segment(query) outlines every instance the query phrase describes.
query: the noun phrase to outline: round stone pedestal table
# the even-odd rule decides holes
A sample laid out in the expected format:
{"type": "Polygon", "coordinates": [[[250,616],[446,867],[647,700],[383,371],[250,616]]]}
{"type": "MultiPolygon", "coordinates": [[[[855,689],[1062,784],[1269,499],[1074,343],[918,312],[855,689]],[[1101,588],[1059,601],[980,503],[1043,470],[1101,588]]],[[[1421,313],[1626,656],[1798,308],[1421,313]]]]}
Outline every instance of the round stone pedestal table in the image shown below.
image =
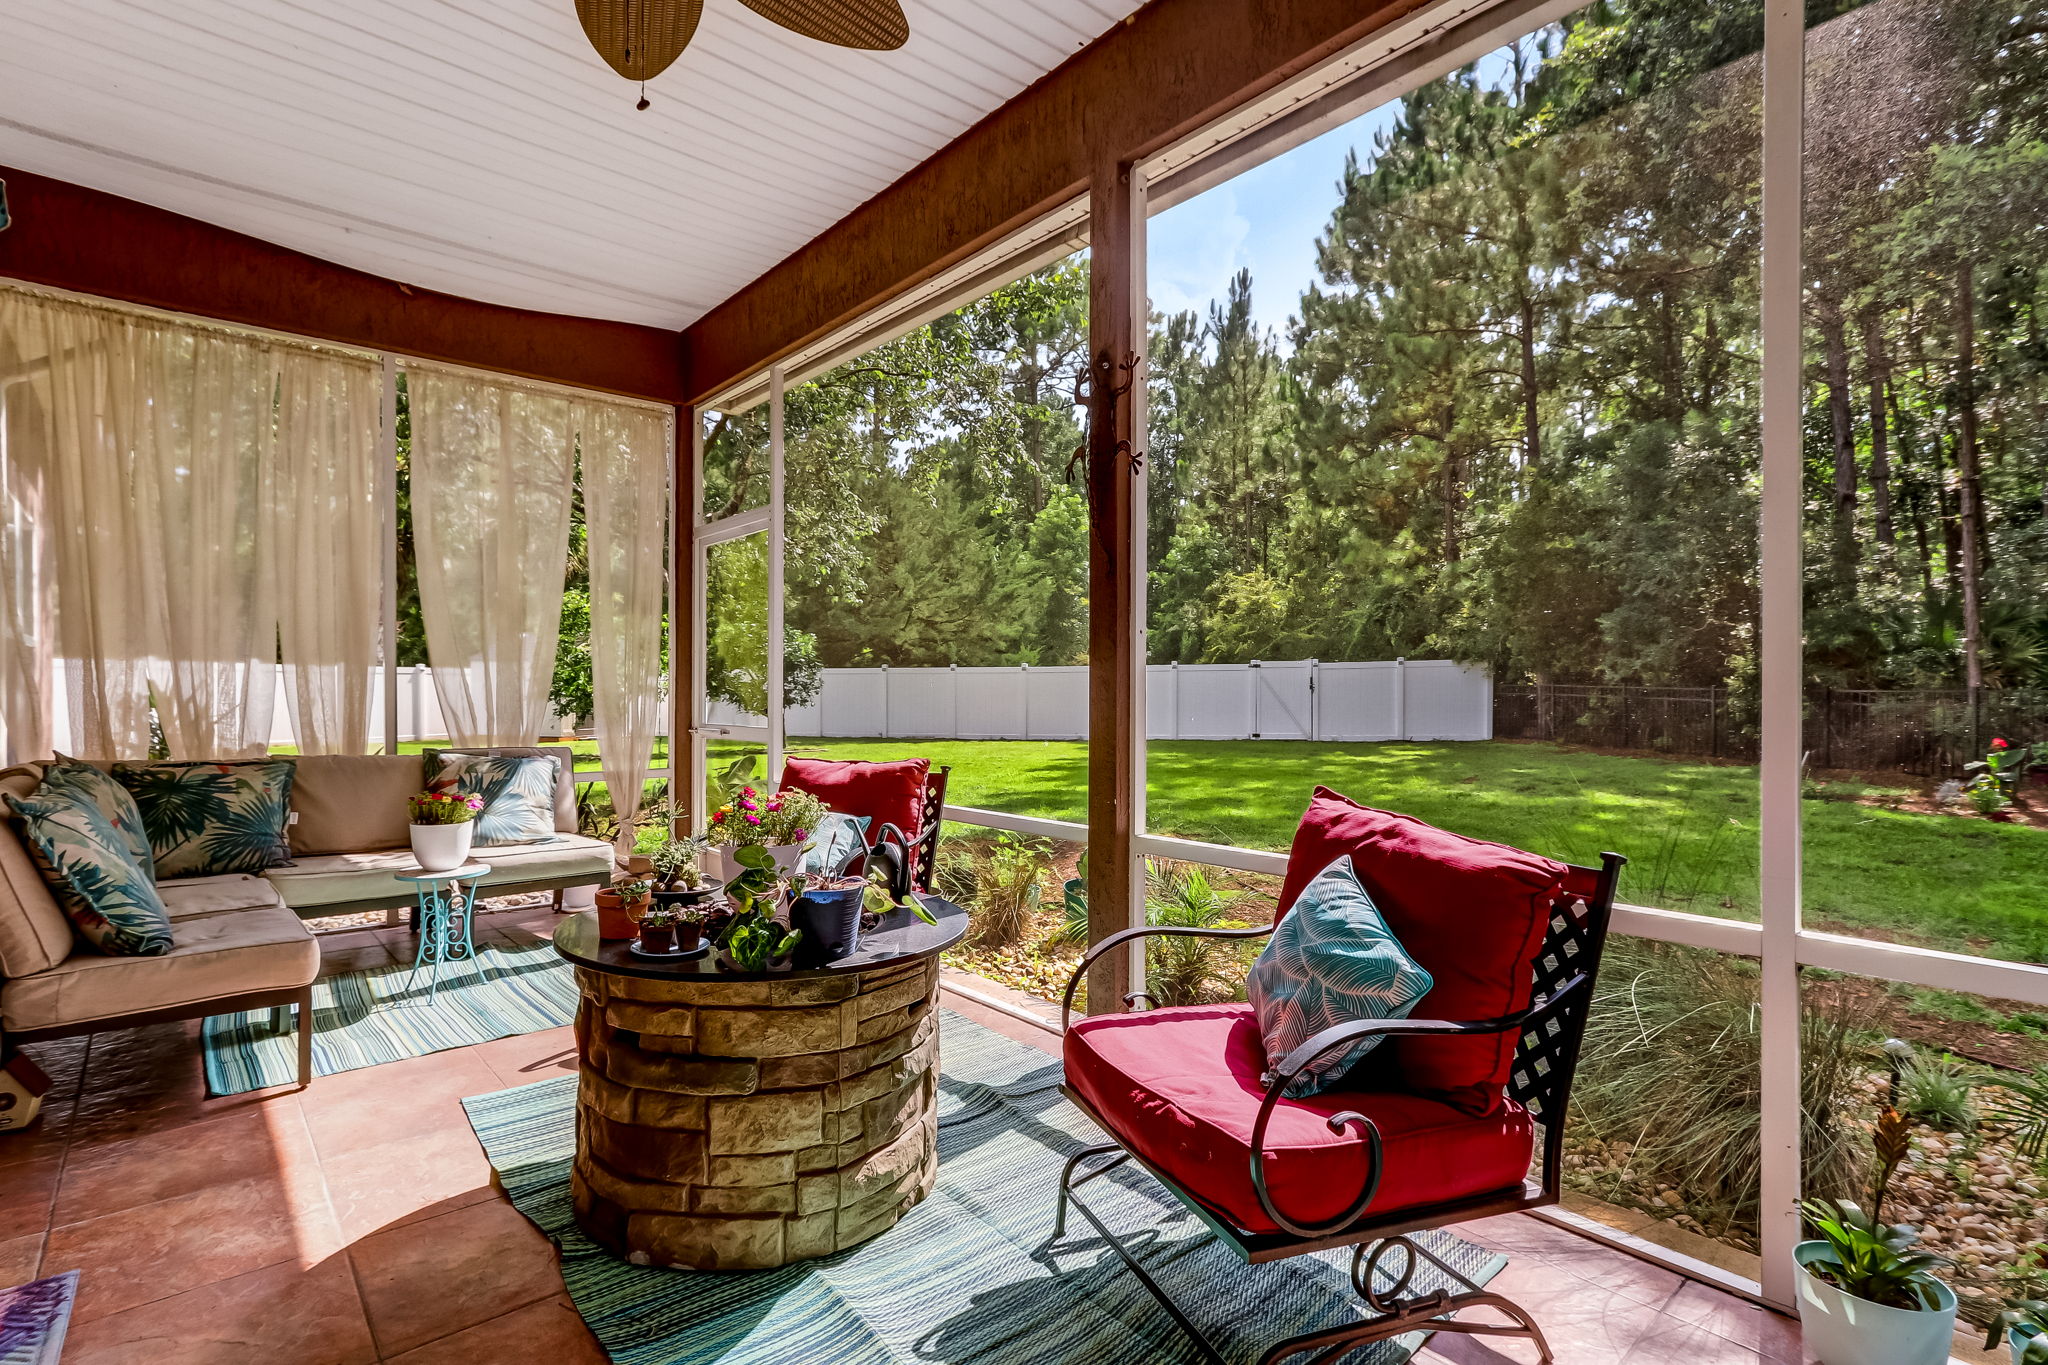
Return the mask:
{"type": "Polygon", "coordinates": [[[929,1193],[936,1175],[936,1119],[938,954],[962,939],[968,916],[951,902],[925,897],[936,926],[898,910],[851,955],[820,968],[755,974],[721,971],[711,956],[671,964],[633,956],[624,941],[601,940],[593,911],[566,918],[554,932],[555,949],[575,967],[581,996],[575,1027],[580,1063],[573,1197],[576,1221],[594,1240],[635,1263],[713,1270],[760,1269],[827,1255],[878,1235],[929,1193]]]}

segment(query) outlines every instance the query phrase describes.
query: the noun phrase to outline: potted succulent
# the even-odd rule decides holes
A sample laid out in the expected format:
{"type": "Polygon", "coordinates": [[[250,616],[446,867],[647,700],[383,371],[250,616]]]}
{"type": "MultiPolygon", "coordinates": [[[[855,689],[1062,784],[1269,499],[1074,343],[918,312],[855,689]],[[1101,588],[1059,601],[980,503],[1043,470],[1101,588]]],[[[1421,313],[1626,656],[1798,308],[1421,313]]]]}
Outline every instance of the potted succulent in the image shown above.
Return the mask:
{"type": "Polygon", "coordinates": [[[640,918],[638,929],[638,945],[643,952],[655,954],[670,954],[677,950],[678,929],[684,912],[679,908],[656,906],[647,910],[640,918]]]}
{"type": "Polygon", "coordinates": [[[716,809],[709,818],[708,841],[726,851],[728,879],[739,875],[732,870],[737,849],[752,846],[764,848],[775,865],[785,873],[793,871],[817,826],[829,812],[821,800],[807,792],[791,789],[765,796],[749,785],[741,788],[730,802],[716,809]]]}
{"type": "Polygon", "coordinates": [[[2013,1365],[2048,1365],[2048,1301],[2024,1299],[2012,1301],[1990,1324],[1985,1344],[1986,1349],[1996,1349],[2001,1343],[2009,1346],[2013,1365]]]}
{"type": "Polygon", "coordinates": [[[710,842],[702,836],[689,836],[684,838],[668,838],[654,848],[649,856],[652,871],[654,900],[665,906],[699,906],[712,903],[724,888],[723,883],[706,875],[700,865],[700,859],[710,842]]]}
{"type": "Polygon", "coordinates": [[[485,804],[480,796],[428,791],[423,791],[408,799],[410,843],[414,857],[422,871],[447,872],[461,867],[468,859],[475,820],[485,804]]]}
{"type": "Polygon", "coordinates": [[[651,883],[643,879],[620,880],[598,891],[595,896],[600,938],[608,940],[626,939],[634,936],[638,919],[651,903],[651,883]]]}
{"type": "Polygon", "coordinates": [[[1824,1365],[1947,1365],[1957,1314],[1957,1296],[1932,1272],[1948,1263],[1944,1258],[1914,1250],[1919,1230],[1906,1225],[1885,1225],[1854,1203],[1815,1199],[1802,1202],[1801,1212],[1819,1236],[1796,1246],[1798,1311],[1805,1343],[1824,1365]]]}

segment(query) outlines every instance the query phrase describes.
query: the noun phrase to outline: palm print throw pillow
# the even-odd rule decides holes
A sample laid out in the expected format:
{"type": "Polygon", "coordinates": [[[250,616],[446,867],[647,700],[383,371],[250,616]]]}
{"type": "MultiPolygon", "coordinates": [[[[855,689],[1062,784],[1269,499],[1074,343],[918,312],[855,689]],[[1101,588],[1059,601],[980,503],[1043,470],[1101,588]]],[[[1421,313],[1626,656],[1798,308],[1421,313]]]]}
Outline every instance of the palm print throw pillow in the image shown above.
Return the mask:
{"type": "MultiPolygon", "coordinates": [[[[1263,1038],[1268,1068],[1277,1068],[1288,1053],[1326,1028],[1353,1020],[1406,1018],[1434,985],[1431,975],[1411,959],[1389,929],[1346,856],[1338,858],[1313,880],[1281,921],[1250,972],[1246,988],[1263,1038]]],[[[1312,1095],[1333,1086],[1382,1039],[1370,1036],[1315,1060],[1284,1092],[1293,1097],[1312,1095]]]]}
{"type": "Polygon", "coordinates": [[[129,854],[125,841],[90,797],[72,787],[43,785],[29,798],[7,798],[20,820],[27,847],[54,896],[80,936],[90,946],[105,955],[161,956],[173,946],[169,918],[152,880],[129,854]]]}
{"type": "Polygon", "coordinates": [[[269,867],[291,863],[286,831],[294,765],[288,758],[241,761],[181,761],[115,764],[114,774],[135,799],[150,840],[158,879],[260,873],[269,867]]]}

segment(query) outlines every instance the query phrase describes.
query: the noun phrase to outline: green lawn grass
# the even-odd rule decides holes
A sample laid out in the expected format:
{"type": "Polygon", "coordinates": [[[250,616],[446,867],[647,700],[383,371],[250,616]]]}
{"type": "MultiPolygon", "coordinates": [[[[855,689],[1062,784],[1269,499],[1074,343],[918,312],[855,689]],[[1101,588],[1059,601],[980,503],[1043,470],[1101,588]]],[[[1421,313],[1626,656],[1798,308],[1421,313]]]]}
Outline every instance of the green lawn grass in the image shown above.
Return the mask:
{"type": "MultiPolygon", "coordinates": [[[[1402,811],[1454,830],[1582,863],[1608,848],[1629,855],[1624,901],[1753,921],[1757,903],[1757,781],[1754,767],[1603,754],[1523,742],[1352,744],[1272,741],[1152,742],[1148,754],[1150,828],[1155,832],[1261,849],[1284,849],[1313,788],[1319,782],[1367,804],[1402,811]]],[[[1804,804],[1805,917],[1810,924],[2018,960],[2048,960],[2048,831],[1971,819],[1890,810],[1846,800],[1808,799],[1804,804]]],[[[920,755],[953,768],[948,802],[1061,820],[1085,820],[1086,745],[1080,742],[799,740],[792,752],[886,760],[920,755]]]]}

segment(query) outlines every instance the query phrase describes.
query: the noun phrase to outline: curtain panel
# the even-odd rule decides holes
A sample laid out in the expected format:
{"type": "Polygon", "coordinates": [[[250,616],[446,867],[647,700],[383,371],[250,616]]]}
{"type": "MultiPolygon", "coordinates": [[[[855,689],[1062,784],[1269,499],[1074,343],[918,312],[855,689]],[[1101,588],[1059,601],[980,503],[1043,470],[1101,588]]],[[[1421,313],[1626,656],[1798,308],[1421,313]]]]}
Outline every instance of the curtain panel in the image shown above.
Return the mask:
{"type": "MultiPolygon", "coordinates": [[[[0,571],[0,691],[10,760],[47,755],[60,743],[88,757],[141,757],[150,751],[153,718],[172,757],[223,758],[260,754],[269,746],[280,659],[298,671],[369,676],[360,641],[375,639],[377,566],[372,473],[378,419],[373,374],[358,356],[104,305],[0,287],[0,432],[5,438],[0,571]],[[359,502],[370,509],[367,538],[342,510],[359,502]]],[[[316,753],[351,743],[347,723],[298,704],[301,742],[316,753]]],[[[353,722],[358,752],[366,713],[353,722]]]]}
{"type": "Polygon", "coordinates": [[[464,371],[415,364],[406,374],[411,424],[411,505],[421,610],[433,682],[451,740],[462,746],[529,744],[546,726],[558,639],[573,497],[574,451],[572,404],[565,396],[464,371]]]}
{"type": "MultiPolygon", "coordinates": [[[[663,723],[664,630],[670,519],[669,455],[673,440],[666,415],[643,407],[591,402],[578,405],[578,417],[589,570],[589,607],[594,716],[604,779],[620,824],[620,845],[629,849],[644,793],[644,780],[655,737],[663,723]]],[[[671,761],[675,763],[677,746],[671,742],[671,761]]]]}

